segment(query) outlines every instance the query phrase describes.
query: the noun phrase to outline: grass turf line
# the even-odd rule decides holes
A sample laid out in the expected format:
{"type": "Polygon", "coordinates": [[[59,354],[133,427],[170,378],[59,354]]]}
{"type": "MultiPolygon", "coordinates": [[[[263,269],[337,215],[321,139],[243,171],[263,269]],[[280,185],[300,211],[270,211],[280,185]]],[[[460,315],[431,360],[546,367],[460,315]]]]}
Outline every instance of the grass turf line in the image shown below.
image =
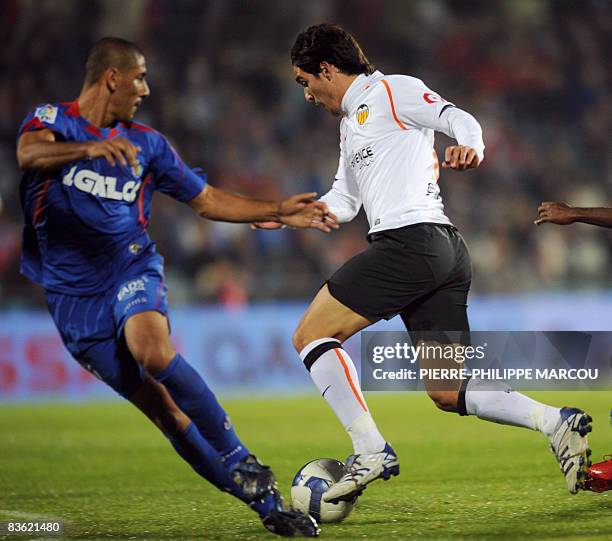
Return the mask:
{"type": "MultiPolygon", "coordinates": [[[[391,441],[401,460],[401,475],[388,482],[377,481],[367,489],[352,515],[343,524],[323,526],[322,539],[433,539],[564,539],[612,539],[612,492],[568,494],[560,471],[541,434],[439,412],[423,394],[368,394],[369,405],[384,435],[391,441]]],[[[243,504],[209,486],[183,463],[156,429],[132,406],[122,403],[6,406],[0,407],[0,521],[12,519],[11,511],[64,519],[67,539],[233,540],[274,539],[243,504]]],[[[273,466],[284,494],[288,496],[290,482],[298,467],[313,458],[330,456],[343,460],[350,451],[349,440],[324,401],[317,397],[223,401],[242,439],[263,460],[273,466]]],[[[595,462],[612,451],[612,431],[607,420],[612,394],[604,392],[529,393],[550,404],[580,406],[594,416],[594,431],[589,438],[595,462]]],[[[14,536],[6,539],[28,539],[14,536]]]]}

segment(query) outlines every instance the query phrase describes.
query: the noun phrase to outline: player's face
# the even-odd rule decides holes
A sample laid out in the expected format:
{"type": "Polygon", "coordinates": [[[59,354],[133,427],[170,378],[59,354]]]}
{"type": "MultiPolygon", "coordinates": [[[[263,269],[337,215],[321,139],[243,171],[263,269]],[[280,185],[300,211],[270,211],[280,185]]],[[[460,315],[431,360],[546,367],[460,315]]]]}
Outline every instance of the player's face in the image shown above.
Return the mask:
{"type": "Polygon", "coordinates": [[[125,121],[132,121],[135,115],[144,98],[148,96],[150,92],[146,79],[147,72],[145,60],[144,56],[138,56],[135,65],[121,74],[118,80],[118,84],[114,95],[116,106],[118,120],[125,121]]]}
{"type": "Polygon", "coordinates": [[[326,77],[321,74],[315,75],[309,73],[294,65],[293,68],[296,82],[303,87],[304,97],[307,102],[323,107],[335,116],[341,115],[341,102],[342,96],[338,96],[338,92],[334,81],[326,77]]]}

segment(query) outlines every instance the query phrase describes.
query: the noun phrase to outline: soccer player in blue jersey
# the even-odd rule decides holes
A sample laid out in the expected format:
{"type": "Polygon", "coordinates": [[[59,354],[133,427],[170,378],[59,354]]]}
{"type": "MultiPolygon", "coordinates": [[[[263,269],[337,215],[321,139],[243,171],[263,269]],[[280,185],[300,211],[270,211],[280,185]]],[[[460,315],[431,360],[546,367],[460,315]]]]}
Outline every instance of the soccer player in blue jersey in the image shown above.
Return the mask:
{"type": "Polygon", "coordinates": [[[247,503],[260,516],[266,528],[279,535],[317,536],[318,527],[312,518],[283,508],[272,471],[261,463],[239,439],[227,415],[198,373],[175,351],[170,341],[163,261],[147,232],[153,193],[159,191],[188,204],[203,218],[233,222],[273,221],[295,227],[312,227],[328,232],[335,224],[324,203],[313,202],[314,193],[299,194],[280,202],[253,200],[208,186],[205,176],[192,172],[161,133],[132,120],[143,99],[149,95],[145,58],[138,46],[118,38],[104,38],[94,46],[87,59],[84,86],[74,102],[40,105],[27,116],[19,129],[17,155],[20,167],[25,171],[21,184],[21,198],[25,222],[22,263],[22,274],[44,287],[49,310],[67,348],[77,361],[138,407],[164,433],[181,457],[203,478],[247,503]]]}

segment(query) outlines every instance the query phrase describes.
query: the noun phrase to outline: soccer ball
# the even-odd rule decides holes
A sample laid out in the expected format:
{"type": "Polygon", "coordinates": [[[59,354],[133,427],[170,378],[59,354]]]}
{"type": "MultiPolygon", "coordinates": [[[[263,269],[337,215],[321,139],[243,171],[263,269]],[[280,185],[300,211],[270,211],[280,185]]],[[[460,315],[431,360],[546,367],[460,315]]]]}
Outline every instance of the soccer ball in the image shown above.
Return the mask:
{"type": "Polygon", "coordinates": [[[326,458],[311,461],[302,467],[295,476],[292,484],[291,495],[293,507],[302,513],[309,514],[319,523],[327,523],[340,522],[350,514],[356,503],[356,499],[351,502],[341,502],[334,504],[322,501],[322,496],[324,492],[344,475],[344,464],[338,460],[326,458]]]}

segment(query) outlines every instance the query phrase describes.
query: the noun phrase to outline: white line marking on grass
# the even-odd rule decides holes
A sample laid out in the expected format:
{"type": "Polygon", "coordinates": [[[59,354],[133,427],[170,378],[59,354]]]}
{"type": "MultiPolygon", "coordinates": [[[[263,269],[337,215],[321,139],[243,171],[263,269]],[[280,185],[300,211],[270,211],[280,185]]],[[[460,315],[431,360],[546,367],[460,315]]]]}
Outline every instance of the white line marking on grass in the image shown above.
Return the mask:
{"type": "Polygon", "coordinates": [[[18,511],[14,510],[0,509],[0,515],[8,516],[10,518],[15,518],[29,520],[54,520],[56,521],[61,519],[47,515],[18,511]]]}
{"type": "MultiPolygon", "coordinates": [[[[50,522],[60,522],[65,525],[65,521],[61,517],[45,514],[33,513],[21,511],[14,510],[0,509],[0,517],[7,517],[9,521],[12,520],[25,520],[29,521],[50,522]]],[[[4,520],[6,523],[6,518],[4,520]]]]}

